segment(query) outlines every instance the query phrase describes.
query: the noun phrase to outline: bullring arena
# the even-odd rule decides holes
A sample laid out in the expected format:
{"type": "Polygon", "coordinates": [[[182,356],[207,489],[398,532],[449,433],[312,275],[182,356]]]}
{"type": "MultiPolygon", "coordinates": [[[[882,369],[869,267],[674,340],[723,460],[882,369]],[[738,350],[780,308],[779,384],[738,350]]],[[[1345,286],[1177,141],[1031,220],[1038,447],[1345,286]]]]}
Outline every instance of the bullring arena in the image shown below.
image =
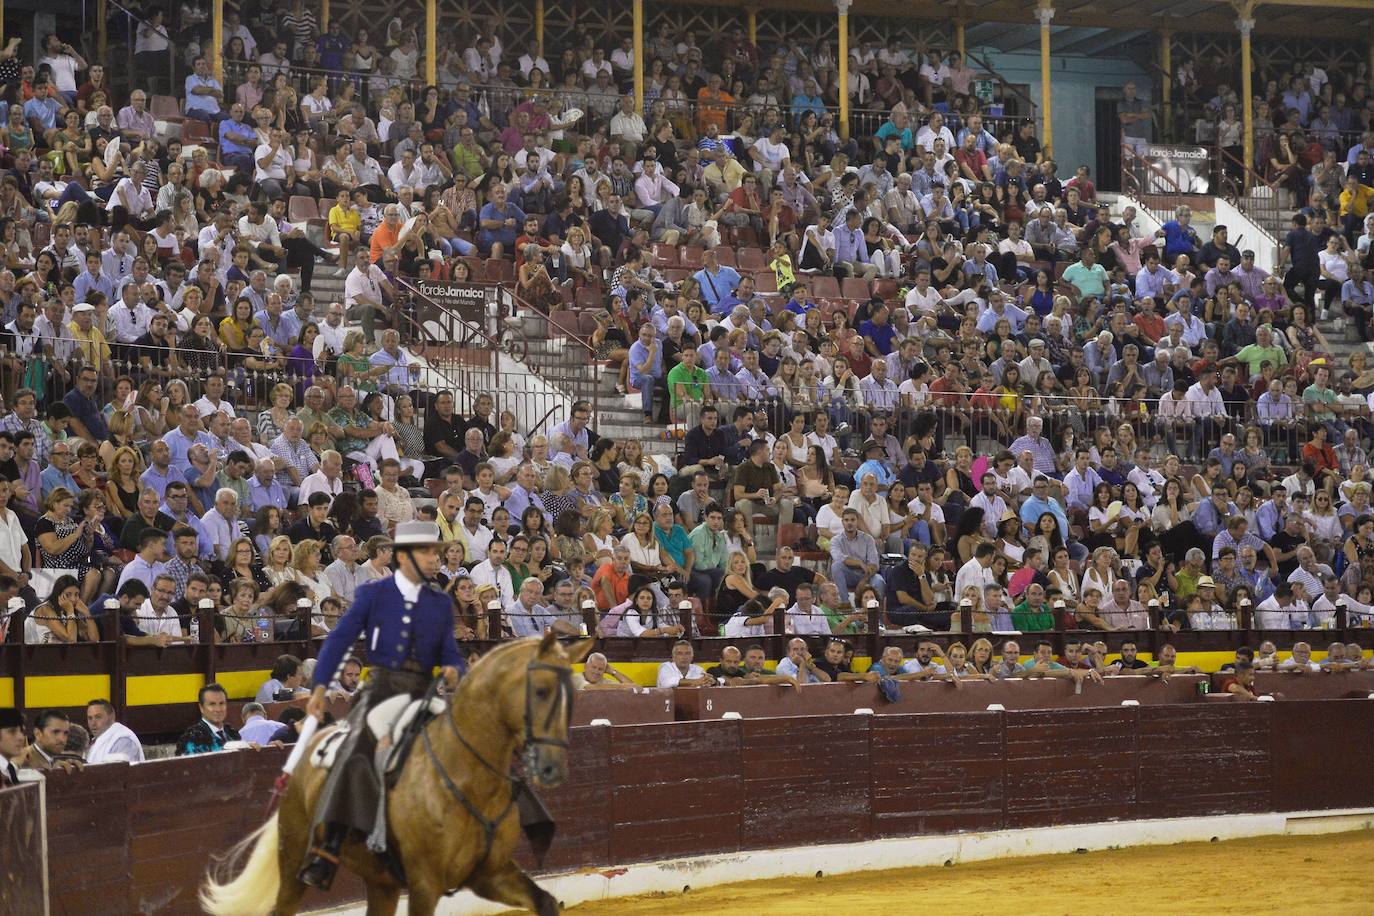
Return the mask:
{"type": "Polygon", "coordinates": [[[639,913],[987,910],[1053,914],[1115,904],[1139,913],[1372,912],[1367,866],[1374,844],[1374,154],[1374,5],[1368,0],[1092,0],[959,0],[588,4],[572,0],[61,0],[0,7],[0,915],[639,913]]]}

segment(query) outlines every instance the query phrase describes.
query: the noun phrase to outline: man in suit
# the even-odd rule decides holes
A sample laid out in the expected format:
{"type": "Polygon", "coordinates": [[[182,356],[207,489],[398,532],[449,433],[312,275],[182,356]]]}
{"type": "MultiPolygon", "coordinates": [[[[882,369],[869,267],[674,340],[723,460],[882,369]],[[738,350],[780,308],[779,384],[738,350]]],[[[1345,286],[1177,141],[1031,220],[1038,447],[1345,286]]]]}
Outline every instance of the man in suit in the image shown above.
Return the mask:
{"type": "Polygon", "coordinates": [[[59,769],[67,770],[80,769],[82,761],[65,756],[70,728],[70,721],[66,714],[55,710],[45,710],[39,714],[35,721],[32,732],[33,740],[20,763],[23,768],[42,770],[59,769]]]}
{"type": "Polygon", "coordinates": [[[306,885],[327,891],[337,870],[339,851],[352,830],[369,836],[369,848],[384,849],[384,829],[373,832],[374,825],[385,827],[384,790],[379,777],[390,749],[389,724],[411,699],[426,693],[433,669],[439,666],[450,689],[454,689],[466,664],[455,642],[451,599],[433,585],[441,560],[442,539],[436,523],[418,521],[398,523],[393,544],[397,568],[393,575],[358,586],[353,603],[323,642],[313,674],[313,691],[306,711],[322,721],[327,708],[326,692],[330,682],[340,677],[354,642],[363,637],[368,647],[369,678],[349,717],[350,731],[325,782],[315,809],[310,854],[298,877],[306,885]]]}
{"type": "Polygon", "coordinates": [[[207,753],[223,749],[228,742],[240,740],[240,733],[227,723],[227,691],[215,682],[202,687],[197,695],[201,719],[184,731],[176,743],[176,755],[180,756],[207,753]]]}
{"type": "Polygon", "coordinates": [[[0,712],[0,787],[7,787],[17,785],[19,781],[17,768],[13,761],[24,755],[26,744],[23,715],[19,710],[12,708],[2,708],[0,712]]]}

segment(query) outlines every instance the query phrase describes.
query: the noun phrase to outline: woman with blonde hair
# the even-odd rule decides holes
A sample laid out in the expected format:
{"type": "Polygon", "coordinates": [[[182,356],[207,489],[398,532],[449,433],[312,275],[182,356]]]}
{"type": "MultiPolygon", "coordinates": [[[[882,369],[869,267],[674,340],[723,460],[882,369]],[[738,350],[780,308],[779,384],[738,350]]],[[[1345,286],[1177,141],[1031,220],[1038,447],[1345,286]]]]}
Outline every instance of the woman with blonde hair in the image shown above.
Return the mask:
{"type": "MultiPolygon", "coordinates": [[[[125,409],[117,409],[112,412],[107,420],[109,435],[105,440],[99,443],[99,456],[103,467],[109,470],[115,452],[122,447],[135,448],[133,416],[125,409]]],[[[139,467],[141,473],[142,467],[141,454],[140,453],[139,467]]]]}
{"type": "Polygon", "coordinates": [[[742,552],[735,551],[728,554],[725,565],[726,573],[717,594],[715,617],[720,623],[727,620],[749,601],[765,594],[754,586],[748,557],[742,552]]]}
{"type": "Polygon", "coordinates": [[[598,567],[612,561],[615,548],[619,545],[619,541],[612,533],[614,522],[611,510],[603,507],[598,509],[592,514],[583,537],[584,547],[591,564],[598,567]]]}
{"type": "Polygon", "coordinates": [[[980,637],[973,642],[969,648],[968,659],[969,666],[978,673],[991,676],[995,660],[995,652],[991,641],[985,637],[980,637]]]}
{"type": "Polygon", "coordinates": [[[288,536],[281,534],[272,538],[267,548],[264,566],[264,572],[274,589],[284,583],[296,581],[295,571],[291,565],[293,557],[293,550],[291,542],[288,536]]]}
{"type": "Polygon", "coordinates": [[[136,439],[143,440],[161,437],[167,430],[165,419],[163,389],[159,381],[153,377],[140,384],[133,407],[130,412],[133,426],[130,434],[136,439]]]}
{"type": "MultiPolygon", "coordinates": [[[[945,680],[994,680],[992,674],[986,671],[981,671],[970,661],[969,652],[961,641],[956,641],[948,646],[944,651],[945,660],[943,665],[937,666],[937,671],[942,672],[945,680]]],[[[979,642],[987,643],[987,639],[980,639],[979,642]]]]}
{"type": "Polygon", "coordinates": [[[638,483],[636,489],[642,490],[643,486],[654,474],[659,472],[659,468],[652,458],[644,453],[642,441],[632,438],[624,441],[620,448],[618,468],[622,478],[626,473],[635,472],[638,476],[638,483]]]}
{"type": "Polygon", "coordinates": [[[554,463],[549,469],[545,478],[545,488],[543,496],[545,508],[549,515],[556,519],[564,512],[570,510],[577,511],[580,504],[578,500],[572,493],[572,479],[566,468],[554,463]]]}
{"type": "MultiPolygon", "coordinates": [[[[139,479],[143,469],[141,453],[136,449],[128,445],[113,449],[106,464],[109,469],[109,476],[105,488],[107,506],[112,515],[121,519],[127,519],[137,512],[138,499],[142,488],[139,479]]],[[[116,415],[123,413],[117,410],[116,415]]]]}

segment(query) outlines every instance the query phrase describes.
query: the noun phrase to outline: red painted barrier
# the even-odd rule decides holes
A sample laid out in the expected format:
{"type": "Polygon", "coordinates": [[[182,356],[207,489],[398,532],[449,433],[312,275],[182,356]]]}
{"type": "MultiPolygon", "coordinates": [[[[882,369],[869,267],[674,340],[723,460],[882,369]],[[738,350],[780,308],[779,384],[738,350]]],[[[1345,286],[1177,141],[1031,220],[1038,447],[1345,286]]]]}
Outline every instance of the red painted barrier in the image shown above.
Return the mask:
{"type": "MultiPolygon", "coordinates": [[[[1303,701],[1268,703],[1218,702],[1060,709],[752,718],[573,729],[569,782],[544,796],[560,827],[545,868],[559,870],[792,845],[1146,818],[1374,806],[1374,783],[1340,770],[1374,758],[1374,701],[1303,701]]],[[[194,893],[211,857],[258,825],[284,751],[262,750],[127,765],[113,764],[49,777],[49,858],[53,914],[195,913],[194,893]]],[[[311,896],[312,907],[359,898],[358,882],[345,878],[327,897],[311,896]]]]}

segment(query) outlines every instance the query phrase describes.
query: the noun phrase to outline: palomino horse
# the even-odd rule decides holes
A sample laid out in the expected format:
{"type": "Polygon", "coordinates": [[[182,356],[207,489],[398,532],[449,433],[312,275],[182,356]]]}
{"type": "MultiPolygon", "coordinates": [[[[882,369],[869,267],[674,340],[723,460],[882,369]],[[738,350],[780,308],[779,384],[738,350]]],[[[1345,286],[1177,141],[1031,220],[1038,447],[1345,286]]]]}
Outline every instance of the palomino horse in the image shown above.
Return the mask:
{"type": "MultiPolygon", "coordinates": [[[[565,651],[551,633],[503,644],[479,660],[460,684],[447,713],[433,719],[417,739],[387,801],[388,847],[397,854],[405,875],[404,886],[356,834],[342,847],[341,863],[362,877],[367,885],[368,914],[394,914],[402,889],[408,889],[410,914],[431,914],[443,895],[465,887],[482,897],[549,916],[559,912],[558,903],[511,860],[520,829],[508,767],[517,751],[524,750],[527,774],[538,784],[551,787],[565,779],[568,724],[571,708],[571,667],[591,650],[593,639],[582,640],[565,651]]],[[[210,877],[201,893],[201,904],[210,914],[296,914],[306,888],[295,878],[306,853],[313,808],[327,773],[315,767],[308,753],[293,776],[278,812],[226,856],[226,865],[247,854],[247,862],[237,878],[223,884],[210,877]]]]}

